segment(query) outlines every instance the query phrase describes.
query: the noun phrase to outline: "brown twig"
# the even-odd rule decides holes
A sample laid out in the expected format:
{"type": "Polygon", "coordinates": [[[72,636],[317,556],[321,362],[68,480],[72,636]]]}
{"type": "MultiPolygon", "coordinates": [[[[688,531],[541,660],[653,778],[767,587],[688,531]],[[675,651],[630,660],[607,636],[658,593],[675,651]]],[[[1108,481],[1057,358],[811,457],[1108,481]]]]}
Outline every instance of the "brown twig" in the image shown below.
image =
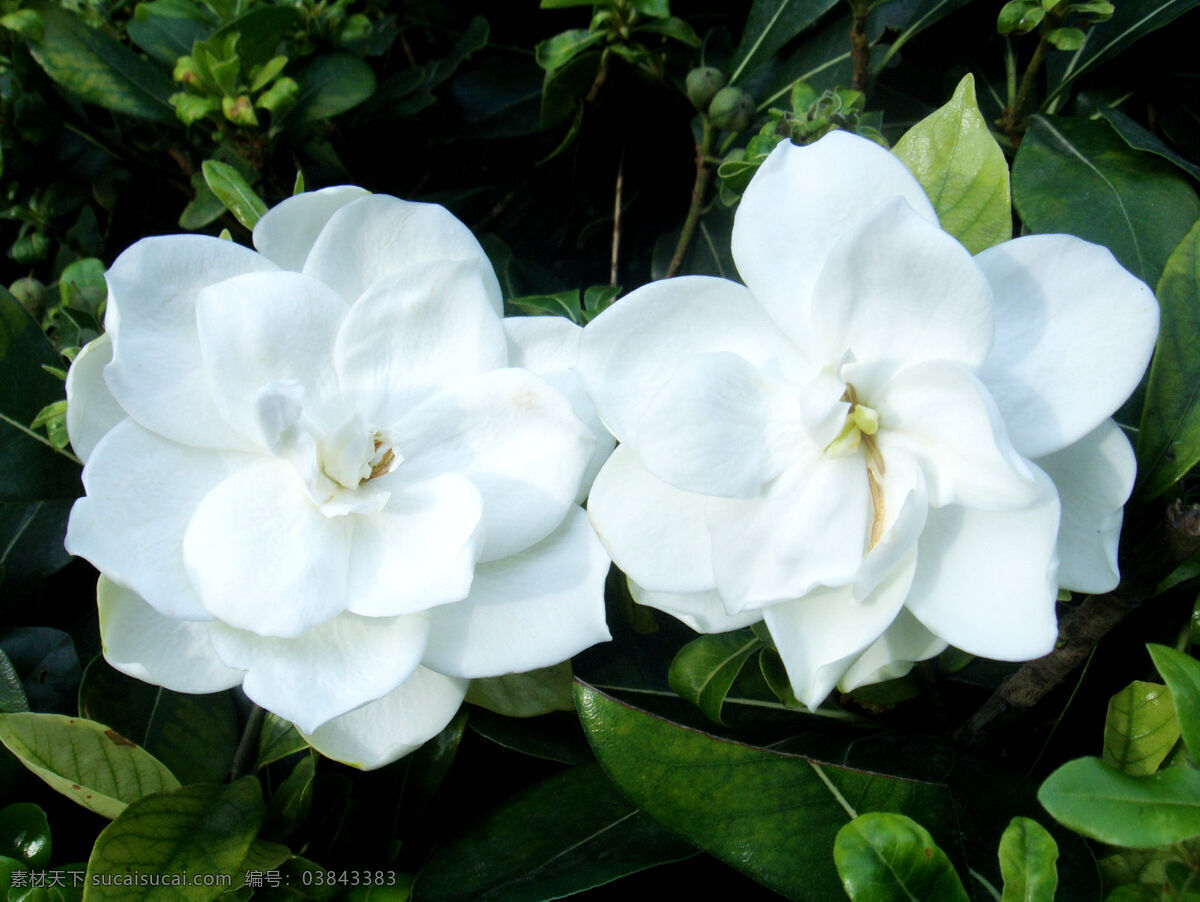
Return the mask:
{"type": "Polygon", "coordinates": [[[870,44],[867,33],[867,19],[870,6],[862,0],[851,0],[850,4],[853,12],[853,19],[850,33],[852,72],[851,86],[854,90],[865,92],[869,83],[870,73],[870,44]]]}
{"type": "Polygon", "coordinates": [[[619,257],[622,223],[622,203],[624,160],[624,148],[622,148],[619,160],[614,193],[614,210],[611,248],[610,287],[616,287],[618,283],[619,257]]]}
{"type": "Polygon", "coordinates": [[[712,143],[716,131],[711,124],[706,114],[702,114],[702,141],[697,145],[695,158],[696,172],[688,212],[679,238],[665,275],[669,278],[677,275],[682,267],[684,259],[699,222],[711,169],[709,158],[712,152],[712,143]]]}

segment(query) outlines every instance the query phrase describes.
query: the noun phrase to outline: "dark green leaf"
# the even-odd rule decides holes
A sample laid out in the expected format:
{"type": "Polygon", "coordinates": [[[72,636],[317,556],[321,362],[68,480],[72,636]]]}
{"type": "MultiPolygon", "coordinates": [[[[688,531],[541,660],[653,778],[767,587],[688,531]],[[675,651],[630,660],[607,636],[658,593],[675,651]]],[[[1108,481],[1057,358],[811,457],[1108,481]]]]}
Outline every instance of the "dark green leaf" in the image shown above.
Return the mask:
{"type": "Polygon", "coordinates": [[[860,815],[837,832],[833,851],[835,863],[846,893],[853,902],[968,902],[968,897],[949,859],[922,826],[904,815],[878,812],[860,815]]]}
{"type": "Polygon", "coordinates": [[[736,678],[751,656],[763,647],[763,642],[748,629],[735,632],[703,636],[685,645],[672,661],[669,672],[670,685],[680,696],[695,704],[712,720],[723,724],[722,711],[725,699],[736,678]]]}
{"type": "Polygon", "coordinates": [[[1100,116],[1111,125],[1116,132],[1133,148],[1155,154],[1171,162],[1194,178],[1200,180],[1200,168],[1172,149],[1152,132],[1143,127],[1130,117],[1119,110],[1111,107],[1102,107],[1099,111],[1100,116]]]}
{"type": "Polygon", "coordinates": [[[30,53],[53,80],[81,99],[113,111],[166,123],[175,123],[175,114],[167,100],[174,88],[162,71],[104,33],[84,25],[74,14],[47,0],[28,0],[27,7],[37,12],[43,25],[43,35],[40,42],[30,44],[30,53]]]}
{"type": "Polygon", "coordinates": [[[1015,206],[1029,230],[1035,233],[1068,233],[1107,246],[1125,267],[1152,286],[1158,281],[1168,257],[1200,215],[1200,202],[1191,186],[1170,164],[1155,156],[1133,150],[1104,122],[1069,118],[1034,116],[1013,165],[1013,195],[1015,206]]]}
{"type": "Polygon", "coordinates": [[[1052,836],[1037,822],[1029,818],[1015,817],[1010,823],[1000,840],[999,852],[1000,866],[1004,881],[1002,902],[1053,902],[1058,882],[1057,868],[1058,848],[1052,836]]]}
{"type": "Polygon", "coordinates": [[[881,4],[874,14],[888,27],[899,29],[899,33],[884,53],[877,58],[873,55],[871,66],[873,72],[877,73],[883,70],[888,64],[913,37],[967,4],[971,0],[893,0],[881,4]]]}
{"type": "Polygon", "coordinates": [[[586,29],[572,29],[558,34],[537,44],[535,48],[535,57],[537,64],[551,74],[588,48],[603,42],[607,36],[602,32],[592,32],[586,29]]]}
{"type": "Polygon", "coordinates": [[[0,650],[0,713],[19,713],[28,711],[28,702],[18,674],[12,662],[4,652],[0,650]]]}
{"type": "Polygon", "coordinates": [[[1103,759],[1106,764],[1132,776],[1140,776],[1155,773],[1178,739],[1180,732],[1171,695],[1165,685],[1134,681],[1110,699],[1105,723],[1103,759]]]}
{"type": "Polygon", "coordinates": [[[123,885],[122,876],[133,872],[142,874],[185,875],[190,879],[170,889],[170,899],[206,902],[222,894],[226,888],[219,879],[197,880],[198,875],[226,876],[240,883],[245,871],[239,870],[250,849],[264,812],[260,786],[253,777],[245,777],[229,785],[197,785],[153,795],[134,803],[98,835],[88,865],[86,878],[90,900],[130,902],[163,898],[161,887],[123,885]]]}
{"type": "Polygon", "coordinates": [[[490,900],[521,902],[558,898],[580,892],[652,866],[689,857],[696,850],[642,814],[620,794],[596,764],[576,767],[555,775],[525,791],[493,811],[441,849],[419,874],[414,899],[430,902],[486,902],[490,900]]]}
{"type": "Polygon", "coordinates": [[[632,5],[635,10],[643,15],[654,18],[665,19],[670,15],[669,0],[631,0],[632,5]]]}
{"type": "Polygon", "coordinates": [[[219,218],[225,211],[226,207],[207,185],[202,172],[193,173],[190,180],[194,196],[181,213],[178,222],[179,227],[188,230],[194,230],[202,228],[219,218]]]}
{"type": "Polygon", "coordinates": [[[752,73],[761,65],[774,57],[782,47],[814,23],[836,4],[837,0],[755,0],[751,7],[738,45],[733,55],[733,63],[729,81],[730,85],[752,73]]]}
{"type": "Polygon", "coordinates": [[[572,687],[573,677],[569,661],[554,666],[530,672],[472,680],[466,696],[466,701],[502,715],[513,717],[534,717],[554,711],[574,710],[572,687]]]}
{"type": "Polygon", "coordinates": [[[135,6],[134,15],[127,24],[126,30],[131,42],[162,63],[173,66],[178,58],[190,54],[194,43],[207,37],[213,31],[214,23],[203,15],[203,8],[193,3],[157,0],[135,6]]]}
{"type": "MultiPolygon", "coordinates": [[[[0,503],[0,597],[7,598],[31,595],[45,578],[65,566],[72,559],[63,546],[71,501],[35,501],[26,503],[0,503]]],[[[0,711],[4,704],[0,700],[0,711]]]]}
{"type": "Polygon", "coordinates": [[[1182,739],[1194,759],[1200,760],[1200,661],[1167,646],[1152,644],[1147,647],[1155,665],[1170,691],[1182,739]]]}
{"type": "Polygon", "coordinates": [[[34,803],[15,803],[0,810],[0,854],[20,860],[35,868],[44,868],[49,864],[51,856],[51,840],[50,827],[44,811],[34,803]]]}
{"type": "Polygon", "coordinates": [[[474,732],[503,747],[522,754],[571,765],[584,763],[592,759],[591,751],[573,713],[557,712],[530,720],[515,720],[480,709],[471,711],[470,727],[474,732]]]}
{"type": "Polygon", "coordinates": [[[245,227],[252,230],[257,222],[267,211],[266,205],[236,169],[231,165],[210,159],[203,162],[202,167],[203,176],[210,190],[245,227]]]}
{"type": "Polygon", "coordinates": [[[635,27],[634,31],[641,33],[659,34],[694,47],[701,46],[701,40],[692,27],[685,21],[676,17],[671,17],[665,19],[644,23],[635,27]]]}
{"type": "Polygon", "coordinates": [[[63,713],[76,711],[76,695],[81,676],[80,665],[71,636],[63,631],[47,627],[20,627],[0,632],[0,645],[20,677],[30,708],[36,711],[63,713]]]}
{"type": "Polygon", "coordinates": [[[447,775],[455,759],[471,714],[471,710],[464,705],[439,734],[426,742],[405,759],[406,771],[398,807],[397,824],[398,832],[410,827],[415,830],[421,829],[423,814],[447,775]]]}
{"type": "Polygon", "coordinates": [[[838,830],[862,811],[891,811],[917,817],[954,842],[955,820],[947,790],[941,785],[884,776],[724,740],[674,724],[633,708],[578,682],[575,692],[582,722],[599,760],[616,784],[640,809],[710,853],[788,898],[818,902],[838,898],[842,886],[829,853],[838,830]]]}
{"type": "Polygon", "coordinates": [[[239,66],[247,70],[266,61],[275,55],[280,42],[299,16],[300,10],[289,6],[258,6],[250,9],[217,30],[204,42],[211,47],[219,46],[230,35],[237,34],[237,56],[239,66]]]}
{"type": "Polygon", "coordinates": [[[1155,352],[1150,368],[1137,445],[1139,465],[1139,492],[1148,498],[1161,494],[1183,477],[1200,459],[1200,356],[1194,352],[1200,341],[1200,222],[1197,222],[1170,256],[1156,290],[1161,312],[1161,323],[1155,352]]]}
{"type": "Polygon", "coordinates": [[[267,712],[260,735],[258,754],[255,765],[256,770],[310,747],[292,724],[274,714],[267,712]]]}
{"type": "Polygon", "coordinates": [[[359,58],[344,53],[334,53],[315,57],[296,78],[299,88],[296,104],[287,115],[288,120],[303,123],[329,119],[357,106],[371,96],[377,86],[373,69],[359,58]]]}
{"type": "Polygon", "coordinates": [[[522,314],[531,315],[549,315],[562,316],[581,324],[583,319],[578,290],[572,289],[547,295],[532,295],[510,299],[507,304],[522,314]]]}
{"type": "Polygon", "coordinates": [[[272,794],[267,808],[263,826],[264,835],[285,839],[301,824],[311,808],[317,757],[315,751],[311,751],[301,757],[289,775],[272,794]]]}
{"type": "Polygon", "coordinates": [[[1039,789],[1038,800],[1056,820],[1075,831],[1112,845],[1136,848],[1156,847],[1181,841],[1200,834],[1200,772],[1181,767],[1169,768],[1149,776],[1132,777],[1110,768],[1099,759],[1090,757],[1070,761],[1051,774],[1039,789]]]}

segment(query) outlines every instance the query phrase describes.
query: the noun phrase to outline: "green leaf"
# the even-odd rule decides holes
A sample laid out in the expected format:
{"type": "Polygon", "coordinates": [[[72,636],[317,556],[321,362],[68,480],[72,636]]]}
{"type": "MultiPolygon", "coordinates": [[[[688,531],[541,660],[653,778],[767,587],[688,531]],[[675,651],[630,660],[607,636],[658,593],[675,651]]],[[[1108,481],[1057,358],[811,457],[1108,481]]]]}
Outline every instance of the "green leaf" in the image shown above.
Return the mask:
{"type": "Polygon", "coordinates": [[[1151,644],[1147,648],[1155,665],[1170,691],[1182,739],[1194,759],[1200,760],[1200,662],[1188,655],[1163,645],[1151,644]]]}
{"type": "Polygon", "coordinates": [[[272,794],[266,812],[263,828],[264,835],[280,838],[285,838],[298,828],[311,809],[317,758],[316,752],[311,750],[308,754],[302,756],[289,775],[272,794]]]}
{"type": "Polygon", "coordinates": [[[166,765],[182,784],[224,781],[229,774],[239,738],[237,714],[233,696],[227,692],[208,694],[185,694],[154,686],[121,674],[97,656],[86,669],[79,689],[79,711],[82,716],[106,724],[136,742],[166,765]]]}
{"type": "Polygon", "coordinates": [[[1017,210],[1028,229],[1035,233],[1069,233],[1106,246],[1127,269],[1152,286],[1158,281],[1168,257],[1200,215],[1200,202],[1191,186],[1171,165],[1152,155],[1133,150],[1104,122],[1070,118],[1034,116],[1013,164],[1013,198],[1017,210]]]}
{"type": "Polygon", "coordinates": [[[901,29],[899,34],[878,58],[872,57],[871,68],[873,73],[880,73],[911,39],[934,24],[967,4],[971,0],[919,0],[919,2],[906,3],[882,4],[877,11],[888,27],[901,29]],[[898,20],[892,20],[889,14],[891,8],[895,8],[903,12],[898,20]]]}
{"type": "Polygon", "coordinates": [[[1061,27],[1047,30],[1044,33],[1045,39],[1057,49],[1063,51],[1079,50],[1087,40],[1083,30],[1075,27],[1061,27]]]}
{"type": "Polygon", "coordinates": [[[538,43],[535,47],[535,59],[538,65],[549,73],[557,70],[586,49],[603,42],[607,36],[602,32],[592,32],[586,29],[570,29],[538,43]]]}
{"type": "Polygon", "coordinates": [[[51,839],[50,828],[45,812],[38,805],[31,803],[15,803],[0,810],[0,854],[23,862],[35,868],[41,869],[47,867],[51,858],[51,839]]]}
{"type": "Polygon", "coordinates": [[[15,713],[0,715],[0,741],[29,769],[54,789],[86,808],[109,818],[117,816],[131,803],[151,793],[178,788],[179,782],[164,765],[143,749],[103,724],[56,714],[15,713]]]}
{"type": "Polygon", "coordinates": [[[208,186],[201,172],[191,174],[193,197],[179,216],[178,225],[185,230],[197,230],[213,222],[225,212],[226,207],[208,186]]]}
{"type": "Polygon", "coordinates": [[[738,45],[733,54],[733,63],[729,84],[733,84],[773,58],[782,47],[818,20],[836,4],[838,0],[755,0],[750,9],[738,45]]]}
{"type": "Polygon", "coordinates": [[[693,47],[701,47],[701,40],[689,23],[677,17],[671,17],[660,20],[648,22],[636,26],[633,30],[639,33],[659,34],[693,47]]]}
{"type": "Polygon", "coordinates": [[[13,664],[6,653],[0,650],[0,713],[20,713],[29,711],[28,702],[19,677],[13,664]]]}
{"type": "Polygon", "coordinates": [[[685,645],[672,660],[668,677],[671,686],[680,696],[698,706],[711,720],[723,724],[722,711],[725,699],[738,675],[750,657],[763,648],[763,643],[749,628],[733,632],[703,636],[685,645]]]}
{"type": "Polygon", "coordinates": [[[98,835],[88,863],[86,879],[89,900],[128,902],[165,898],[203,902],[216,898],[232,886],[239,885],[245,873],[241,870],[262,819],[264,810],[260,786],[254,777],[244,777],[229,785],[197,785],[149,796],[133,803],[98,835]],[[186,880],[170,888],[168,897],[160,887],[123,885],[130,874],[186,875],[186,880]],[[210,879],[196,879],[205,874],[210,879]],[[227,875],[228,883],[219,879],[227,875]]]}
{"type": "Polygon", "coordinates": [[[653,18],[664,19],[670,16],[669,0],[631,0],[634,10],[646,16],[653,18]]]}
{"type": "Polygon", "coordinates": [[[1181,735],[1171,695],[1167,687],[1160,684],[1135,681],[1110,698],[1105,722],[1103,761],[1110,766],[1132,776],[1141,776],[1155,773],[1181,735]]]}
{"type": "Polygon", "coordinates": [[[466,695],[466,701],[502,715],[513,717],[534,717],[554,711],[574,711],[572,684],[573,678],[570,661],[529,672],[472,680],[466,695]]]}
{"type": "Polygon", "coordinates": [[[546,315],[563,316],[578,324],[582,324],[583,312],[580,306],[579,292],[576,288],[552,294],[540,295],[531,295],[510,299],[507,304],[524,315],[546,315]]]}
{"type": "Polygon", "coordinates": [[[134,15],[127,23],[126,32],[134,44],[160,62],[173,67],[178,58],[190,54],[194,43],[207,37],[213,29],[213,23],[195,3],[154,1],[140,3],[135,7],[134,15]]]}
{"type": "Polygon", "coordinates": [[[315,57],[296,78],[299,90],[295,104],[287,114],[288,121],[303,123],[325,120],[346,112],[371,97],[376,88],[376,77],[370,66],[357,57],[342,53],[332,53],[315,57]]]}
{"type": "Polygon", "coordinates": [[[847,896],[854,902],[968,902],[968,897],[949,859],[922,826],[904,815],[888,813],[867,813],[856,818],[841,828],[836,836],[833,853],[835,863],[847,896]]]}
{"type": "Polygon", "coordinates": [[[54,448],[48,439],[33,431],[29,425],[43,408],[64,398],[64,386],[41,367],[60,365],[61,358],[36,322],[7,290],[0,288],[0,502],[26,502],[75,497],[80,493],[79,466],[72,456],[54,448]]]}
{"type": "Polygon", "coordinates": [[[24,6],[37,12],[42,22],[43,34],[39,42],[30,44],[30,53],[49,77],[80,99],[116,112],[169,124],[176,120],[168,99],[173,90],[171,83],[162,71],[104,33],[86,26],[73,14],[46,0],[30,0],[24,6]]]}
{"type": "Polygon", "coordinates": [[[1157,847],[1181,841],[1200,834],[1200,772],[1186,768],[1169,768],[1150,776],[1132,777],[1111,768],[1097,758],[1087,757],[1068,762],[1050,775],[1038,791],[1038,800],[1056,820],[1075,831],[1111,845],[1135,848],[1157,847]]]}
{"type": "Polygon", "coordinates": [[[500,902],[538,902],[580,892],[658,864],[694,856],[695,849],[655,823],[621,795],[596,764],[567,769],[522,792],[490,812],[484,818],[442,847],[419,874],[413,898],[427,902],[500,902]]]}
{"type": "Polygon", "coordinates": [[[266,205],[234,167],[210,158],[202,163],[202,172],[207,185],[213,193],[246,228],[252,230],[257,222],[268,210],[266,205]]]}
{"type": "Polygon", "coordinates": [[[236,53],[238,68],[251,69],[274,56],[277,48],[289,29],[300,16],[300,10],[290,6],[268,6],[264,5],[251,8],[217,30],[204,43],[209,48],[224,47],[236,35],[236,53]]]}
{"type": "Polygon", "coordinates": [[[955,237],[973,254],[1012,238],[1012,226],[1008,167],[1002,151],[991,134],[976,102],[973,76],[969,74],[962,79],[949,102],[908,130],[895,146],[894,152],[921,184],[933,205],[943,229],[955,237]]]}
{"type": "Polygon", "coordinates": [[[724,740],[658,718],[577,682],[576,697],[581,720],[598,759],[614,782],[638,808],[700,847],[770,888],[792,899],[822,902],[840,897],[841,883],[829,852],[838,830],[861,812],[880,810],[908,814],[936,827],[944,845],[955,842],[955,815],[945,786],[867,772],[724,740]]]}
{"type": "Polygon", "coordinates": [[[272,713],[268,712],[265,717],[260,735],[258,753],[254,768],[259,769],[272,763],[309,748],[308,744],[292,724],[272,713]]]}
{"type": "Polygon", "coordinates": [[[1000,869],[1004,880],[1002,902],[1053,902],[1058,882],[1056,863],[1058,858],[1058,847],[1052,836],[1036,821],[1023,817],[1014,817],[1003,834],[999,846],[1000,869]]]}
{"type": "Polygon", "coordinates": [[[1097,112],[1132,148],[1155,154],[1173,163],[1195,179],[1200,180],[1200,167],[1172,149],[1154,133],[1143,127],[1132,118],[1114,107],[1103,107],[1097,112]]]}
{"type": "Polygon", "coordinates": [[[1200,224],[1198,220],[1170,256],[1156,291],[1161,313],[1161,323],[1154,356],[1151,363],[1137,443],[1139,493],[1146,498],[1152,498],[1166,491],[1188,472],[1200,459],[1200,356],[1194,352],[1200,341],[1200,224]]]}

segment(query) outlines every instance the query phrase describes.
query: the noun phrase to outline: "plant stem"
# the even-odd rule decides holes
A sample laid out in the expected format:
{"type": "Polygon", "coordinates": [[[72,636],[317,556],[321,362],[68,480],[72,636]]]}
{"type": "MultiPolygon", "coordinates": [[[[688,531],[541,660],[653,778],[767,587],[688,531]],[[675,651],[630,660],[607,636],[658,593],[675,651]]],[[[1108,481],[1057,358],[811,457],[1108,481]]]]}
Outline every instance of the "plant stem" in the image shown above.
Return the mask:
{"type": "Polygon", "coordinates": [[[1052,45],[1046,36],[1049,31],[1060,24],[1065,16],[1056,9],[1047,12],[1043,22],[1039,41],[1030,60],[1025,69],[1015,96],[1008,107],[1003,112],[999,123],[1012,142],[1014,148],[1018,148],[1025,129],[1024,109],[1031,93],[1036,78],[1052,45]]]}
{"type": "Polygon", "coordinates": [[[229,778],[230,782],[239,778],[249,770],[255,758],[265,716],[265,710],[257,705],[252,705],[232,763],[229,778]]]}
{"type": "Polygon", "coordinates": [[[689,209],[679,238],[665,276],[669,278],[678,274],[681,268],[689,246],[697,228],[711,171],[708,158],[711,153],[715,130],[706,114],[702,114],[702,132],[701,143],[697,145],[695,158],[696,172],[689,209]]]}
{"type": "Polygon", "coordinates": [[[614,207],[611,252],[610,275],[610,287],[616,287],[618,283],[619,255],[622,223],[621,222],[624,162],[624,148],[621,149],[614,191],[614,207]]]}
{"type": "Polygon", "coordinates": [[[870,48],[867,33],[867,19],[870,5],[864,0],[849,0],[853,15],[853,20],[850,32],[852,71],[851,88],[865,93],[870,79],[870,48]]]}

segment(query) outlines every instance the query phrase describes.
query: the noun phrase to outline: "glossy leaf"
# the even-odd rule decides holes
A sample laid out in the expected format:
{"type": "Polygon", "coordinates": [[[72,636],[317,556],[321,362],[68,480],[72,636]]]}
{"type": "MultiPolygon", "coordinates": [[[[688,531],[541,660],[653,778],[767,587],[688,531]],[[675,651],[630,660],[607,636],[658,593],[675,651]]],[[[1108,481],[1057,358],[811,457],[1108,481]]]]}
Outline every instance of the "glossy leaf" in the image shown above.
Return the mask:
{"type": "Polygon", "coordinates": [[[728,633],[703,636],[683,646],[670,665],[669,680],[672,688],[681,696],[699,707],[712,720],[723,724],[722,709],[726,698],[736,678],[751,656],[763,648],[763,643],[752,631],[747,629],[728,633]]]}
{"type": "Polygon", "coordinates": [[[303,123],[329,119],[356,107],[371,96],[376,88],[376,78],[370,66],[357,57],[342,52],[316,56],[296,78],[299,85],[299,92],[295,105],[287,115],[287,120],[303,123]]]}
{"type": "Polygon", "coordinates": [[[45,868],[51,861],[51,831],[45,812],[38,805],[31,803],[15,803],[0,810],[0,854],[19,860],[35,868],[45,868]]]}
{"type": "Polygon", "coordinates": [[[19,713],[0,716],[0,741],[29,769],[54,789],[81,805],[105,817],[114,818],[131,803],[151,793],[178,788],[179,782],[164,765],[143,749],[103,724],[54,714],[19,713]]]}
{"type": "Polygon", "coordinates": [[[40,40],[30,43],[30,53],[46,73],[56,82],[78,98],[116,112],[166,123],[175,123],[175,113],[167,100],[174,88],[161,69],[145,60],[103,32],[89,27],[60,5],[40,0],[31,0],[24,6],[38,13],[43,31],[40,40]]]}
{"type": "Polygon", "coordinates": [[[933,205],[943,229],[956,238],[973,254],[1012,238],[1012,229],[1008,166],[1002,151],[991,134],[976,102],[973,76],[969,74],[962,79],[949,102],[908,130],[895,146],[894,152],[921,184],[933,205]]]}
{"type": "Polygon", "coordinates": [[[575,767],[548,778],[498,807],[438,851],[418,876],[413,898],[435,902],[503,900],[517,902],[552,899],[588,889],[652,866],[693,856],[695,849],[654,822],[621,795],[597,764],[575,767]]]}
{"type": "Polygon", "coordinates": [[[1147,647],[1155,665],[1170,691],[1182,739],[1194,759],[1200,760],[1200,662],[1188,655],[1167,646],[1152,644],[1147,647]]]}
{"type": "Polygon", "coordinates": [[[244,777],[229,785],[196,785],[153,795],[132,804],[98,835],[88,863],[86,879],[89,901],[130,902],[160,898],[161,887],[124,885],[121,876],[134,872],[142,874],[187,875],[187,880],[171,888],[171,898],[196,902],[208,902],[227,890],[219,880],[198,880],[199,875],[227,875],[239,885],[244,875],[242,868],[264,813],[260,784],[252,777],[244,777]]]}
{"type": "Polygon", "coordinates": [[[259,747],[255,767],[258,769],[310,747],[291,723],[269,712],[265,716],[259,740],[259,747]]]}
{"type": "Polygon", "coordinates": [[[592,759],[590,748],[580,729],[574,713],[559,712],[532,719],[513,720],[482,709],[472,711],[469,722],[470,729],[497,745],[525,755],[571,765],[584,763],[592,759]]]}
{"type": "Polygon", "coordinates": [[[1075,831],[1112,845],[1134,848],[1162,846],[1200,835],[1200,772],[1187,768],[1169,768],[1149,776],[1131,777],[1105,765],[1100,759],[1088,757],[1071,761],[1054,771],[1039,788],[1038,799],[1056,820],[1075,831]]]}
{"type": "Polygon", "coordinates": [[[1049,832],[1034,820],[1016,816],[1000,838],[999,851],[1000,867],[1004,882],[1002,902],[1053,902],[1058,883],[1056,863],[1058,856],[1058,846],[1049,832]]]}
{"type": "Polygon", "coordinates": [[[64,713],[76,713],[76,698],[81,672],[73,640],[68,633],[48,627],[19,627],[0,632],[0,646],[6,654],[20,679],[30,709],[43,712],[64,713]]]}
{"type": "Polygon", "coordinates": [[[1168,258],[1200,214],[1200,202],[1190,184],[1172,165],[1153,155],[1133,150],[1104,122],[1070,118],[1034,116],[1013,164],[1013,201],[1027,228],[1034,233],[1069,233],[1106,246],[1126,268],[1152,286],[1157,283],[1168,258]]]}
{"type": "Polygon", "coordinates": [[[159,1],[139,3],[135,8],[133,17],[127,22],[126,31],[131,41],[138,47],[162,63],[173,66],[179,57],[190,54],[195,41],[204,39],[212,32],[215,24],[211,16],[204,16],[204,8],[198,4],[159,1]]]}
{"type": "Polygon", "coordinates": [[[839,829],[862,812],[887,811],[906,814],[932,826],[947,842],[955,842],[954,813],[945,786],[866,772],[721,739],[670,722],[627,705],[577,681],[576,698],[580,716],[598,759],[621,790],[643,811],[703,849],[790,899],[819,902],[840,897],[841,883],[829,852],[839,829]]]}
{"type": "Polygon", "coordinates": [[[859,816],[840,829],[834,842],[834,860],[847,896],[854,902],[967,902],[968,897],[949,859],[922,826],[904,815],[876,812],[859,816]]]}
{"type": "Polygon", "coordinates": [[[774,57],[782,47],[818,20],[825,13],[837,4],[837,0],[755,0],[750,9],[737,47],[733,55],[732,71],[729,83],[734,84],[774,57]]]}
{"type": "Polygon", "coordinates": [[[1138,435],[1139,491],[1147,499],[1161,494],[1186,474],[1200,459],[1200,356],[1194,352],[1200,344],[1200,222],[1196,222],[1170,256],[1156,290],[1161,312],[1160,330],[1149,373],[1146,396],[1138,435]]]}
{"type": "Polygon", "coordinates": [[[1105,724],[1103,762],[1133,777],[1155,773],[1181,735],[1171,694],[1165,685],[1134,681],[1110,699],[1105,724]]]}
{"type": "Polygon", "coordinates": [[[1142,126],[1129,116],[1114,107],[1103,107],[1098,110],[1100,116],[1133,148],[1155,154],[1171,162],[1195,179],[1200,180],[1200,167],[1190,161],[1169,147],[1165,142],[1152,132],[1142,126]]]}
{"type": "MultiPolygon", "coordinates": [[[[0,503],[0,599],[31,597],[38,591],[45,578],[66,566],[72,559],[63,546],[71,502],[63,499],[20,503],[0,503]]],[[[3,710],[3,695],[0,689],[0,710],[3,710]]]]}
{"type": "Polygon", "coordinates": [[[205,181],[211,191],[239,221],[245,227],[252,230],[258,221],[267,211],[267,206],[235,168],[231,165],[210,159],[203,162],[202,170],[205,181]]]}
{"type": "Polygon", "coordinates": [[[502,715],[512,717],[532,717],[556,711],[574,710],[572,687],[573,677],[569,660],[553,666],[529,672],[472,680],[466,696],[466,701],[502,715]]]}
{"type": "Polygon", "coordinates": [[[27,712],[29,708],[28,701],[15,667],[5,652],[0,649],[0,713],[12,713],[27,712]]]}

